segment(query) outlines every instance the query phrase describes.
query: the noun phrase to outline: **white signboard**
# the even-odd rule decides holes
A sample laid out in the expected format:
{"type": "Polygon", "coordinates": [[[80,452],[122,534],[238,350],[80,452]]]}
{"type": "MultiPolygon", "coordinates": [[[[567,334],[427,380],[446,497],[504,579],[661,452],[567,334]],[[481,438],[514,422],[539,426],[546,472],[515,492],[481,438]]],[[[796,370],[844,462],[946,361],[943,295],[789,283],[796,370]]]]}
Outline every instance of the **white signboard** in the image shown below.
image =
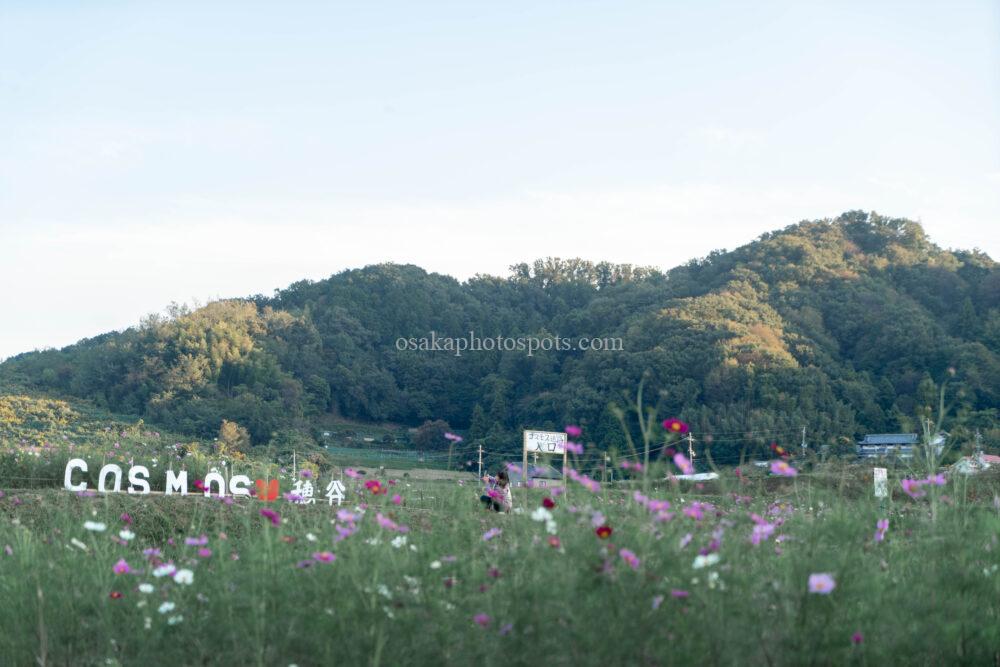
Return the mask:
{"type": "Polygon", "coordinates": [[[565,454],[566,450],[567,434],[563,432],[556,432],[534,431],[526,430],[524,433],[524,449],[525,453],[559,454],[565,454]]]}
{"type": "Polygon", "coordinates": [[[874,473],[874,489],[875,497],[884,498],[888,496],[887,469],[877,467],[873,469],[874,473]]]}

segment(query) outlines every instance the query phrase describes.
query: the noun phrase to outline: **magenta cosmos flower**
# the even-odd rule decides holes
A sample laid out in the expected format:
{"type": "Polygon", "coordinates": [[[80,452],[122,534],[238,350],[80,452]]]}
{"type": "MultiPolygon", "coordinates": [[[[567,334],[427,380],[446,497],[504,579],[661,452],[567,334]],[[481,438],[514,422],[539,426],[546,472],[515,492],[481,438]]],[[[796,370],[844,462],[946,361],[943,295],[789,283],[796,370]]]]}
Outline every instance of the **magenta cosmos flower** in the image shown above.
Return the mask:
{"type": "Polygon", "coordinates": [[[131,568],[123,557],[113,566],[113,572],[116,574],[127,574],[131,572],[131,568]]]}
{"type": "Polygon", "coordinates": [[[488,614],[482,613],[478,613],[473,618],[474,622],[482,627],[486,627],[491,623],[491,618],[488,614]]]}
{"type": "Polygon", "coordinates": [[[280,525],[281,521],[280,516],[277,512],[268,508],[260,509],[260,515],[270,520],[272,524],[276,526],[280,525]]]}
{"type": "Polygon", "coordinates": [[[580,426],[574,425],[568,425],[565,427],[565,431],[569,437],[574,438],[578,438],[582,434],[582,430],[580,426]]]}
{"type": "Polygon", "coordinates": [[[671,433],[685,434],[690,430],[687,424],[675,418],[671,418],[664,421],[662,425],[665,430],[671,433]]]}
{"type": "Polygon", "coordinates": [[[828,573],[814,573],[809,576],[808,585],[808,589],[810,593],[824,594],[829,594],[835,588],[836,583],[832,575],[828,573]]]}

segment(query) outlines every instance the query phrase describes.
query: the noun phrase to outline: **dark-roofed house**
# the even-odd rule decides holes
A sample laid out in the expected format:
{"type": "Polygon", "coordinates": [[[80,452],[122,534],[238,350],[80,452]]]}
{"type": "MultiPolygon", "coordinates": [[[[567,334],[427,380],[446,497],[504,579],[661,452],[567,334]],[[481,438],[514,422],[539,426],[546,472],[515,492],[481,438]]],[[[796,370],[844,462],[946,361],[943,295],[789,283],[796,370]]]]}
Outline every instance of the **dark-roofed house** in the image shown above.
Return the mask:
{"type": "MultiPolygon", "coordinates": [[[[899,433],[895,434],[868,434],[857,444],[857,453],[860,458],[869,458],[897,456],[901,458],[911,458],[913,454],[913,448],[921,442],[920,437],[915,433],[899,433]]],[[[946,435],[940,433],[935,436],[933,443],[938,450],[938,454],[942,450],[946,435]]]]}

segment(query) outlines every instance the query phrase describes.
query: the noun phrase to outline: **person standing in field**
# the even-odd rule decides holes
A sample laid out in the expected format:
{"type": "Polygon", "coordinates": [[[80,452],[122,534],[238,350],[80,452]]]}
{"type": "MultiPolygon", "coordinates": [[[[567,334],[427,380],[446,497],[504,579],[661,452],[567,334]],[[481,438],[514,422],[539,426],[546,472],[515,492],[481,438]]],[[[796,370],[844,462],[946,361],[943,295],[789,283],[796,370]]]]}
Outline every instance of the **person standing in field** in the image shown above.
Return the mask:
{"type": "Polygon", "coordinates": [[[508,475],[506,471],[500,470],[494,478],[487,475],[483,479],[487,486],[487,492],[480,499],[487,510],[491,509],[497,512],[503,511],[507,513],[511,512],[513,503],[512,494],[508,475]]]}

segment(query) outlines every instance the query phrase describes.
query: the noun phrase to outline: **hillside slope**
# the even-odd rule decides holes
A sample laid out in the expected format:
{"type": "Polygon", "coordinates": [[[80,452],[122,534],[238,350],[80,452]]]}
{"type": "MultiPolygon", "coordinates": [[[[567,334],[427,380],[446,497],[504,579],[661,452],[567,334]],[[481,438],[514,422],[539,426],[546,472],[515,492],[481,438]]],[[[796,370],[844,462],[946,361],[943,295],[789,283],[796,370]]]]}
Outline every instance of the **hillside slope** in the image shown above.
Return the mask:
{"type": "Polygon", "coordinates": [[[978,251],[945,251],[930,242],[917,222],[852,211],[835,219],[799,223],[730,252],[718,251],[665,273],[636,267],[550,259],[513,267],[509,277],[479,276],[464,283],[408,265],[381,265],[346,271],[321,281],[296,283],[272,295],[216,302],[192,312],[180,308],[123,332],[105,334],[62,349],[23,354],[0,365],[0,375],[34,387],[84,397],[117,412],[142,415],[148,422],[203,438],[216,432],[223,418],[245,425],[256,443],[309,436],[311,423],[328,416],[416,425],[428,419],[443,419],[494,450],[516,448],[519,428],[583,423],[590,437],[605,446],[621,445],[621,429],[608,404],[625,404],[642,378],[659,414],[681,416],[700,434],[713,434],[715,451],[726,454],[772,441],[796,442],[804,425],[811,443],[843,443],[863,431],[912,430],[935,402],[940,383],[948,379],[952,432],[964,439],[974,428],[993,429],[1000,400],[1000,271],[996,262],[978,251]],[[439,336],[503,336],[620,337],[622,351],[465,352],[399,350],[397,339],[427,337],[433,331],[439,336]]]}

